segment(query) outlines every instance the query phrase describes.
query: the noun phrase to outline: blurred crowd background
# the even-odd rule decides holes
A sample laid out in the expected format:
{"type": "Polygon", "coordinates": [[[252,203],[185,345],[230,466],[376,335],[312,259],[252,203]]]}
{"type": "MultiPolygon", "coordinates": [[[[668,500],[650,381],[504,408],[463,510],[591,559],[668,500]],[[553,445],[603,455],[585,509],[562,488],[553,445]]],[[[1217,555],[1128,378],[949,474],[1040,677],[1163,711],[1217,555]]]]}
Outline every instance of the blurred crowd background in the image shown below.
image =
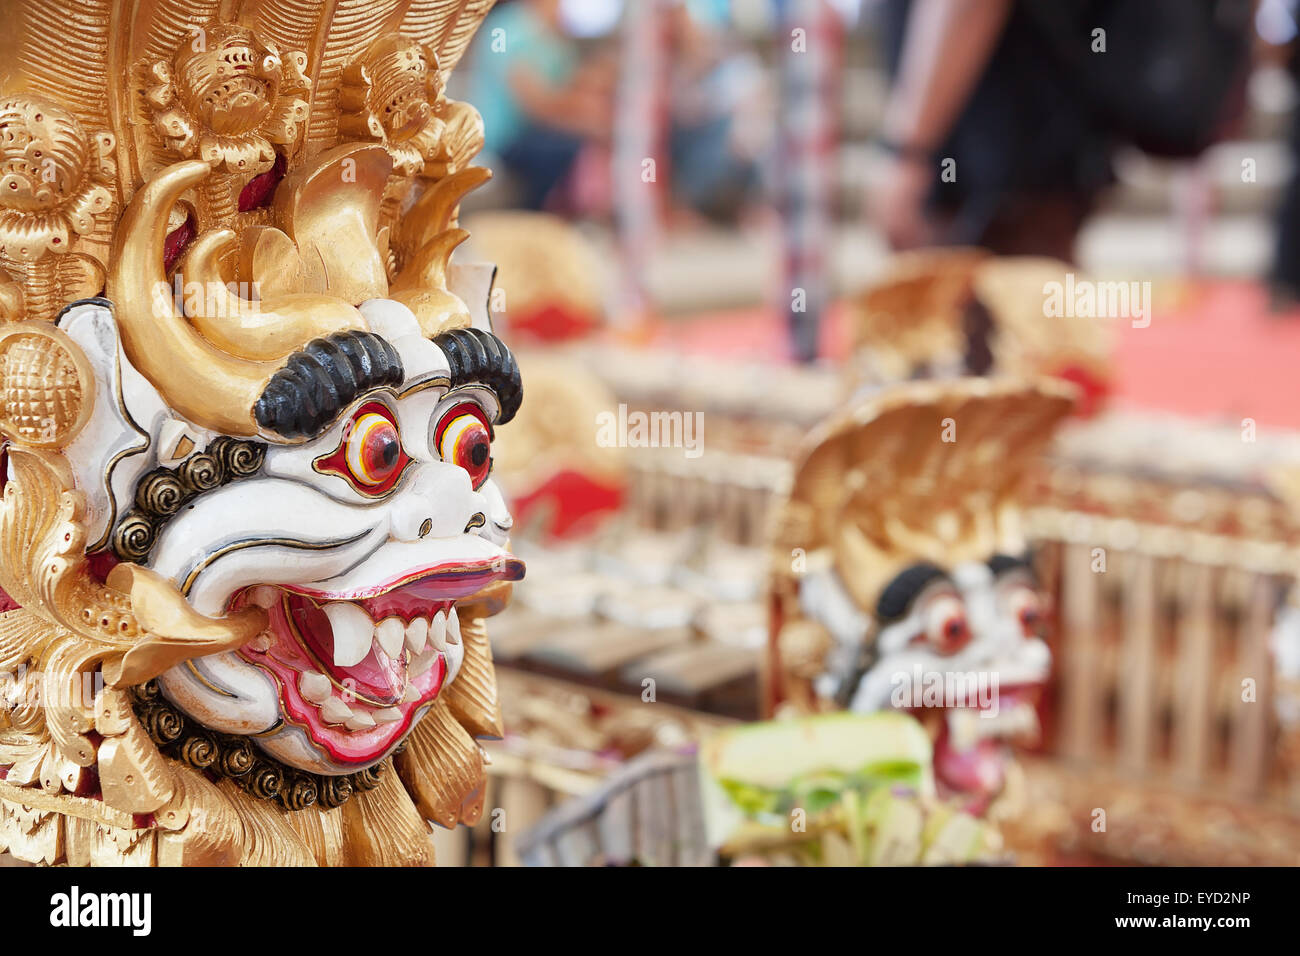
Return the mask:
{"type": "Polygon", "coordinates": [[[928,243],[981,245],[996,252],[1052,254],[1093,273],[1251,277],[1268,283],[1268,308],[1287,312],[1297,296],[1295,153],[1295,4],[1287,0],[1217,4],[1217,15],[1247,20],[1216,47],[1196,30],[1132,40],[1199,5],[940,0],[505,0],[493,11],[453,83],[484,114],[494,181],[470,207],[545,209],[578,222],[622,271],[610,292],[615,322],[646,309],[660,315],[724,308],[782,306],[789,294],[789,259],[816,258],[821,301],[855,291],[871,279],[890,249],[928,243]],[[1052,39],[1071,23],[1110,25],[1103,52],[1052,39]],[[1115,88],[1131,100],[1130,116],[1098,116],[1096,104],[1115,88]],[[941,180],[939,162],[953,159],[952,181],[941,180]],[[646,158],[654,159],[653,181],[646,183],[646,158]]]}
{"type": "MultiPolygon", "coordinates": [[[[1300,144],[1296,2],[1269,0],[501,0],[482,27],[450,87],[484,114],[491,181],[461,207],[473,253],[500,266],[493,309],[519,356],[530,398],[494,460],[517,517],[512,541],[531,569],[492,631],[509,733],[494,755],[501,804],[522,820],[546,819],[518,845],[480,833],[458,851],[466,862],[590,862],[612,807],[638,786],[654,808],[682,767],[634,761],[708,738],[719,723],[774,717],[791,701],[774,689],[814,674],[824,652],[811,633],[782,625],[780,573],[790,554],[781,524],[810,441],[847,399],[867,421],[873,397],[921,377],[948,384],[961,375],[1063,378],[1083,388],[1070,420],[1042,431],[1045,454],[1015,453],[992,439],[956,485],[1024,479],[1025,525],[1053,661],[1024,768],[1007,776],[999,825],[1019,862],[1291,863],[1300,847],[1300,483],[1300,413],[1292,370],[1300,345],[1300,144]],[[591,423],[617,410],[659,410],[705,423],[700,449],[593,445],[591,423]],[[1048,285],[1071,287],[1077,275],[1090,288],[1125,286],[1137,297],[1117,312],[1051,312],[1048,285]],[[643,706],[646,678],[657,680],[660,706],[643,706]],[[1095,828],[1094,808],[1110,812],[1110,830],[1095,828]]],[[[878,469],[873,501],[936,501],[954,489],[917,491],[905,457],[878,469]]],[[[624,807],[616,831],[654,845],[605,857],[673,861],[624,807]]],[[[857,446],[860,460],[882,460],[891,445],[878,435],[857,446]]]]}

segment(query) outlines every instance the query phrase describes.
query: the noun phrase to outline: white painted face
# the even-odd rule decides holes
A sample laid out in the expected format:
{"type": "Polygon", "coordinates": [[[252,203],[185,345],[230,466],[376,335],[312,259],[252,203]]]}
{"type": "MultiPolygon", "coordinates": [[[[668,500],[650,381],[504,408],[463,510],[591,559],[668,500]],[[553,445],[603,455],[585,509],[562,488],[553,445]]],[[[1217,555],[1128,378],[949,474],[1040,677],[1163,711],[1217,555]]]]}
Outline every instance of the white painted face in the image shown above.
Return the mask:
{"type": "Polygon", "coordinates": [[[951,577],[940,577],[930,582],[912,599],[905,617],[882,628],[876,640],[876,662],[864,675],[853,697],[853,710],[875,710],[891,706],[903,674],[977,674],[995,695],[986,708],[998,711],[997,718],[982,722],[979,730],[987,735],[1016,734],[1028,729],[1029,710],[1025,708],[1030,691],[1046,680],[1050,669],[1050,650],[1038,634],[1042,616],[1041,597],[1029,569],[1018,566],[995,576],[987,564],[971,563],[955,567],[951,577]],[[1014,714],[1002,712],[1004,703],[1010,703],[1014,714]]]}
{"type": "MultiPolygon", "coordinates": [[[[404,381],[358,395],[327,430],[300,445],[269,444],[259,473],[199,494],[164,524],[145,564],[174,582],[198,612],[214,617],[253,603],[266,609],[271,625],[258,639],[236,651],[192,659],[159,678],[164,696],[200,725],[224,733],[253,736],[256,745],[286,765],[322,774],[349,773],[372,765],[392,752],[446,686],[455,680],[465,654],[456,602],[496,581],[520,579],[524,566],[504,549],[512,518],[491,477],[491,436],[499,411],[497,396],[488,383],[450,383],[447,355],[420,334],[414,315],[398,303],[380,300],[361,307],[371,330],[391,343],[402,359],[404,381]]],[[[107,485],[132,484],[157,458],[109,475],[107,485]]],[[[161,433],[175,420],[164,414],[149,423],[155,455],[161,433]]],[[[180,423],[199,450],[214,437],[180,423]]]]}
{"type": "Polygon", "coordinates": [[[1270,646],[1273,656],[1277,686],[1274,694],[1275,712],[1280,726],[1289,732],[1300,726],[1300,604],[1295,603],[1299,595],[1293,593],[1290,602],[1283,605],[1278,611],[1270,637],[1270,646]]]}
{"type": "Polygon", "coordinates": [[[973,636],[970,657],[980,662],[982,666],[998,672],[1003,686],[1012,687],[1040,684],[1047,679],[1050,668],[1050,652],[1041,636],[1045,615],[1044,598],[1032,570],[1025,564],[1011,565],[995,574],[985,563],[971,563],[955,567],[954,576],[960,589],[973,636]]]}
{"type": "Polygon", "coordinates": [[[827,659],[828,672],[818,679],[817,693],[861,713],[897,707],[915,711],[933,709],[942,717],[933,755],[936,777],[949,790],[970,796],[972,810],[1001,790],[1005,777],[1006,739],[1036,737],[1039,727],[1035,706],[1038,690],[1050,672],[1050,650],[1038,633],[1043,614],[1042,597],[1027,566],[997,558],[990,564],[961,564],[947,574],[937,568],[908,576],[923,585],[904,602],[906,613],[882,626],[872,639],[873,621],[851,598],[834,568],[810,572],[800,584],[801,611],[827,628],[835,640],[827,659]]]}

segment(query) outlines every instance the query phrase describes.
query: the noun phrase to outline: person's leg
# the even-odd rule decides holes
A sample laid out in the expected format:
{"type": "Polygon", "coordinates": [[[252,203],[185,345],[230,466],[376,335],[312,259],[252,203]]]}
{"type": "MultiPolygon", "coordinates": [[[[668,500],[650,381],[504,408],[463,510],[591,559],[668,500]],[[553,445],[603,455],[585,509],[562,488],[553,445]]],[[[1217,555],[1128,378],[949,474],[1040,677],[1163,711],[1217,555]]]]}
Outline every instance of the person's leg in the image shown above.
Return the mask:
{"type": "Polygon", "coordinates": [[[522,189],[519,206],[529,209],[541,209],[548,196],[570,170],[582,146],[582,139],[572,134],[545,126],[529,125],[503,152],[502,159],[509,172],[520,182],[522,189]]]}
{"type": "Polygon", "coordinates": [[[673,190],[679,200],[703,215],[722,220],[732,220],[755,185],[756,170],[753,164],[735,155],[731,147],[731,117],[720,117],[713,120],[689,126],[679,125],[673,129],[671,139],[671,171],[673,190]]]}
{"type": "MultiPolygon", "coordinates": [[[[1045,256],[1073,263],[1075,241],[1082,224],[1092,210],[1093,196],[1079,192],[1000,196],[970,221],[960,212],[949,222],[945,244],[976,245],[1000,256],[1045,256]]],[[[980,196],[967,209],[978,209],[980,196]]]]}
{"type": "MultiPolygon", "coordinates": [[[[1288,147],[1293,164],[1281,201],[1275,214],[1276,230],[1274,257],[1269,273],[1273,307],[1279,311],[1288,309],[1300,303],[1300,107],[1293,112],[1288,140],[1288,147]]],[[[1300,56],[1294,56],[1288,66],[1293,79],[1300,79],[1300,56]]]]}

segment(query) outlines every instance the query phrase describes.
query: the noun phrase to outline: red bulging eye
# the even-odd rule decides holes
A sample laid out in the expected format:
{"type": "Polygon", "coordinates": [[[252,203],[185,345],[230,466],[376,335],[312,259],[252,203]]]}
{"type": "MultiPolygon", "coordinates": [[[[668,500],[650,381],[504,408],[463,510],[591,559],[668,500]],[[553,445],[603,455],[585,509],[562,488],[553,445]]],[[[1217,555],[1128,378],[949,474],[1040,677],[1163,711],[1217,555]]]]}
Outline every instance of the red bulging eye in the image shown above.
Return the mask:
{"type": "Polygon", "coordinates": [[[926,637],[939,653],[946,655],[954,654],[966,646],[971,640],[971,634],[966,617],[964,606],[960,600],[952,597],[942,597],[931,604],[927,611],[926,637]]]}
{"type": "Polygon", "coordinates": [[[442,418],[437,429],[436,440],[439,453],[444,462],[454,464],[464,469],[469,475],[474,488],[478,489],[488,477],[491,469],[491,433],[484,414],[478,406],[470,403],[462,403],[449,410],[442,418]]]}
{"type": "Polygon", "coordinates": [[[965,645],[970,639],[970,632],[964,616],[952,616],[943,621],[937,640],[941,648],[950,652],[955,652],[965,645]]]}
{"type": "Polygon", "coordinates": [[[1010,601],[1011,608],[1021,626],[1023,632],[1026,637],[1035,637],[1039,635],[1043,622],[1043,614],[1040,601],[1036,593],[1031,588],[1019,588],[1010,601]]]}
{"type": "Polygon", "coordinates": [[[342,443],[333,453],[316,460],[315,468],[322,473],[339,475],[349,481],[357,491],[368,496],[381,495],[392,489],[410,461],[403,449],[397,424],[387,407],[379,403],[369,403],[359,409],[348,426],[342,443]]]}
{"type": "Polygon", "coordinates": [[[398,468],[402,454],[400,438],[395,424],[383,416],[371,413],[364,415],[356,421],[347,443],[347,461],[349,469],[356,480],[368,486],[379,486],[390,478],[398,468]]]}

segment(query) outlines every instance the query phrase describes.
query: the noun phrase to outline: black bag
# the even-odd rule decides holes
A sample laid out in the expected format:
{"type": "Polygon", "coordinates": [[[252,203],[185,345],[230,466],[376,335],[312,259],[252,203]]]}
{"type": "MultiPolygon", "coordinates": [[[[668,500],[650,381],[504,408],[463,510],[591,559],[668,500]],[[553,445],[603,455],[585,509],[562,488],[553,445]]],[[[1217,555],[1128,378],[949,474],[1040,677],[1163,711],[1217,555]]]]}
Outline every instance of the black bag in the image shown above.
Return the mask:
{"type": "Polygon", "coordinates": [[[1243,110],[1253,28],[1253,0],[1120,0],[1082,5],[1053,0],[1022,0],[1020,6],[1043,34],[1053,53],[1061,58],[1076,79],[1084,104],[1102,129],[1150,154],[1169,157],[1194,157],[1220,137],[1243,110]],[[1094,52],[1096,29],[1104,30],[1105,52],[1094,52]]]}

